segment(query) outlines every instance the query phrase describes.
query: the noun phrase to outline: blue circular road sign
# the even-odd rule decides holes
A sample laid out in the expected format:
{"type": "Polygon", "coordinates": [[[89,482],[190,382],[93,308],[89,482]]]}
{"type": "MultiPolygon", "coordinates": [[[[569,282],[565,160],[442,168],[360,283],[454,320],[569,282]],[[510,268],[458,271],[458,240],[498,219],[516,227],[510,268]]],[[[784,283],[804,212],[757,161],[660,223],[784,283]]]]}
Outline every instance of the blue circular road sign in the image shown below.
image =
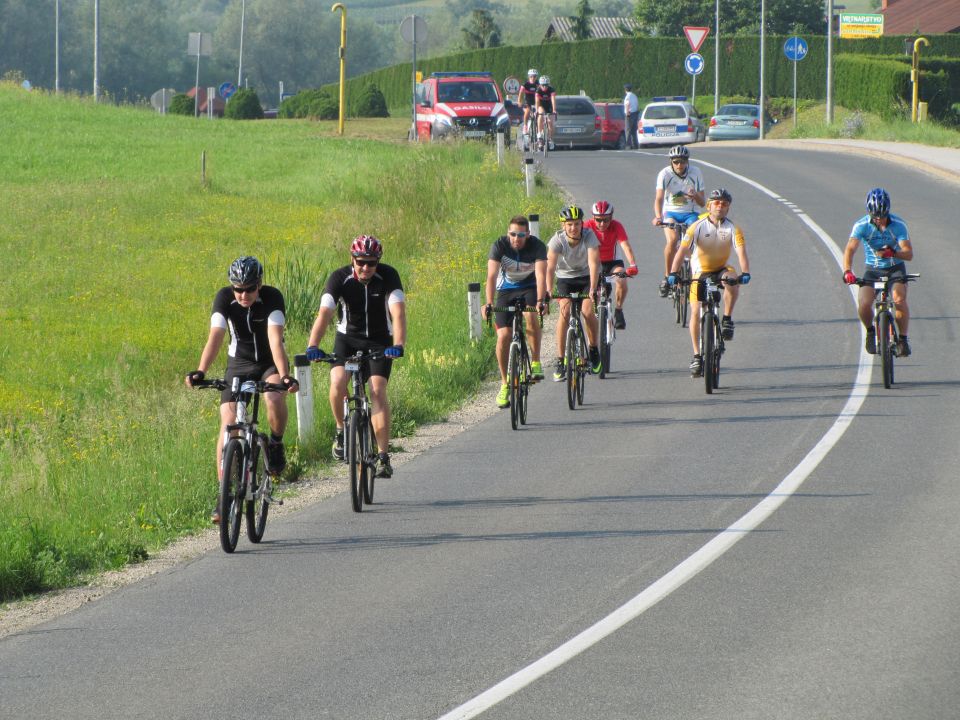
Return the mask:
{"type": "Polygon", "coordinates": [[[698,75],[702,73],[704,69],[704,58],[698,53],[692,53],[685,57],[684,65],[687,73],[693,75],[698,75]]]}
{"type": "Polygon", "coordinates": [[[236,85],[230,82],[223,82],[218,88],[219,94],[225,99],[229,99],[234,93],[235,95],[237,89],[236,85]]]}
{"type": "Polygon", "coordinates": [[[801,37],[794,36],[787,39],[784,44],[784,52],[788,60],[796,62],[805,58],[808,52],[808,45],[801,37]]]}

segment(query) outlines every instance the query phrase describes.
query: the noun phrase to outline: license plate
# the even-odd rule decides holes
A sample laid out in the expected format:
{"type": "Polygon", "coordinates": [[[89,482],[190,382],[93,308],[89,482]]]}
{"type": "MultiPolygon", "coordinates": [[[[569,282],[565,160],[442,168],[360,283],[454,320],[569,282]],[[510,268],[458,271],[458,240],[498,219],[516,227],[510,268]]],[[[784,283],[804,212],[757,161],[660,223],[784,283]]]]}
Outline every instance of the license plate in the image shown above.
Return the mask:
{"type": "Polygon", "coordinates": [[[732,121],[728,121],[728,124],[734,126],[743,126],[747,124],[747,122],[745,121],[740,121],[734,120],[732,121]]]}
{"type": "Polygon", "coordinates": [[[675,130],[671,129],[657,128],[655,131],[655,136],[663,137],[664,136],[674,136],[677,134],[675,130]]]}
{"type": "Polygon", "coordinates": [[[463,132],[463,137],[474,138],[481,138],[485,136],[487,132],[480,130],[469,130],[463,132]]]}
{"type": "Polygon", "coordinates": [[[562,127],[558,129],[561,134],[571,134],[584,132],[582,127],[562,127]]]}
{"type": "Polygon", "coordinates": [[[357,372],[360,370],[360,366],[358,362],[346,362],[344,366],[346,371],[351,372],[357,372]]]}

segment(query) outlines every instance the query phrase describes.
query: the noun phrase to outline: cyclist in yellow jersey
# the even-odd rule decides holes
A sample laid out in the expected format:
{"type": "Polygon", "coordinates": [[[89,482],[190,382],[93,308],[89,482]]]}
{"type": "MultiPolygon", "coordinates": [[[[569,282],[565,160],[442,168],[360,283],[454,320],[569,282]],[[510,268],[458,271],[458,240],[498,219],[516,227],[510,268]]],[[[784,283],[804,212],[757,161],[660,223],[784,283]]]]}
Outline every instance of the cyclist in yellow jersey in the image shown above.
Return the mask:
{"type": "MultiPolygon", "coordinates": [[[[736,252],[741,272],[738,283],[745,284],[750,282],[749,261],[742,230],[727,217],[732,200],[731,194],[725,188],[719,188],[711,192],[707,204],[707,214],[689,227],[673,260],[670,273],[667,279],[670,285],[676,284],[680,267],[685,257],[690,257],[693,282],[690,287],[690,300],[692,317],[698,317],[700,306],[699,292],[701,284],[695,281],[709,277],[737,280],[734,268],[727,264],[732,252],[736,252]]],[[[725,340],[732,340],[734,336],[733,310],[738,297],[738,286],[732,285],[726,287],[724,294],[724,309],[721,324],[721,334],[725,340]]],[[[700,329],[698,322],[689,322],[689,328],[694,354],[690,367],[691,374],[695,377],[702,375],[702,358],[699,353],[700,329]]]]}

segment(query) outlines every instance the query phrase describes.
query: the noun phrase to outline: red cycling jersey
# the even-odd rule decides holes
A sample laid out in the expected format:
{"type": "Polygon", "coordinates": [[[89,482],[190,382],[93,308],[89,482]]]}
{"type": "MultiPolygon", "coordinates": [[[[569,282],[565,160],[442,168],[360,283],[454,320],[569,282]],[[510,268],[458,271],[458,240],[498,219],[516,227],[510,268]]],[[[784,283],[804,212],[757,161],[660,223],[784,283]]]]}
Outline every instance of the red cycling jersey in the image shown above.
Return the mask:
{"type": "Polygon", "coordinates": [[[606,230],[601,231],[593,218],[584,221],[583,227],[593,230],[600,242],[599,255],[600,262],[609,262],[617,259],[617,250],[619,243],[629,241],[624,226],[616,220],[612,220],[606,230]]]}

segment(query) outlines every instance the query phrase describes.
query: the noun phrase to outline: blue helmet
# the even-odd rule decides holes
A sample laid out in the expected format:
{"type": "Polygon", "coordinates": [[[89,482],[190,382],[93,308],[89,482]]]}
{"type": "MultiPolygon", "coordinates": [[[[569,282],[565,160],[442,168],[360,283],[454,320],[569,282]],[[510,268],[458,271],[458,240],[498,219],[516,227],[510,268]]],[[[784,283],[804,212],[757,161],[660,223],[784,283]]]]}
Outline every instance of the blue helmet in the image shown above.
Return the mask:
{"type": "Polygon", "coordinates": [[[871,216],[878,217],[885,217],[889,215],[891,204],[890,197],[886,190],[882,188],[875,188],[870,190],[866,197],[866,209],[871,216]]]}

